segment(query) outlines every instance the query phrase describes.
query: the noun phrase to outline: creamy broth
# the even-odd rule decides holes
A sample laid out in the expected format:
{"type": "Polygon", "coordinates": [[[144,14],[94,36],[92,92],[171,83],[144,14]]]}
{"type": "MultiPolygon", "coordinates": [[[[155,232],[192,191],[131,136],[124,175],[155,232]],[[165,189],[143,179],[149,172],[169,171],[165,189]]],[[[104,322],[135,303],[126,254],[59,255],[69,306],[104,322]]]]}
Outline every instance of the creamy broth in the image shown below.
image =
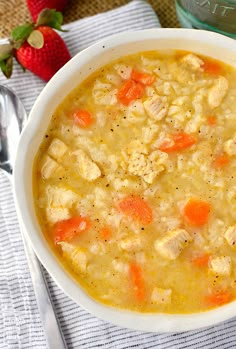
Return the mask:
{"type": "Polygon", "coordinates": [[[62,264],[93,299],[111,306],[144,312],[189,313],[203,311],[228,303],[236,298],[236,248],[236,134],[236,72],[233,68],[215,60],[188,52],[173,51],[163,52],[152,51],[125,57],[104,67],[92,75],[68,95],[55,111],[35,159],[33,175],[35,207],[43,233],[62,264]]]}

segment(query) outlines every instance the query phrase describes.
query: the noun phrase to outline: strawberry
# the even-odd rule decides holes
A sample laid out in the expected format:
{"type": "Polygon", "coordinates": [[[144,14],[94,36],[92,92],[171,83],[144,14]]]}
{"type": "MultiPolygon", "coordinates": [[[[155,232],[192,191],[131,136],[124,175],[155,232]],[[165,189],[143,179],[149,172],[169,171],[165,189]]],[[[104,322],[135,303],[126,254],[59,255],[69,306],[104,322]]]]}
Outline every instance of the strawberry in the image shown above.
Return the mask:
{"type": "Polygon", "coordinates": [[[70,55],[66,46],[64,42],[60,36],[51,28],[46,26],[41,26],[36,29],[43,35],[44,43],[43,47],[39,49],[32,47],[26,40],[20,48],[21,49],[16,50],[16,57],[19,63],[25,68],[29,70],[46,81],[50,80],[53,75],[70,59],[70,55]]]}
{"type": "Polygon", "coordinates": [[[29,11],[31,14],[33,21],[36,22],[38,18],[38,16],[43,9],[47,8],[51,9],[55,9],[57,11],[63,12],[68,3],[68,0],[27,0],[27,3],[29,11]]]}
{"type": "Polygon", "coordinates": [[[41,12],[36,24],[32,23],[25,24],[15,28],[12,32],[12,39],[9,40],[9,43],[0,46],[0,68],[5,76],[8,78],[11,76],[13,63],[13,56],[25,68],[29,70],[41,78],[46,81],[50,80],[51,78],[71,57],[66,45],[58,33],[54,31],[51,27],[61,30],[62,14],[53,10],[46,9],[41,12]]]}

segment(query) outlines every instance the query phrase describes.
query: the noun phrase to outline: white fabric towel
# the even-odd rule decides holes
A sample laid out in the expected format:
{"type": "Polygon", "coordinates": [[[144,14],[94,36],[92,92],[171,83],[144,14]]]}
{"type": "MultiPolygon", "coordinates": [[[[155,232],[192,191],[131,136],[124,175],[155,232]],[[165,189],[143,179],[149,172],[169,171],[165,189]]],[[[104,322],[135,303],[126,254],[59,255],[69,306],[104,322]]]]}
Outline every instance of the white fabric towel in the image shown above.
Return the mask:
{"type": "MultiPolygon", "coordinates": [[[[0,170],[0,349],[46,349],[47,347],[36,303],[17,219],[12,194],[11,184],[6,176],[0,170]]],[[[218,348],[223,349],[236,348],[236,320],[234,319],[216,326],[186,333],[172,334],[157,334],[137,332],[114,326],[96,318],[78,306],[61,291],[45,270],[46,277],[57,315],[69,349],[95,349],[99,348],[108,349],[126,349],[130,348],[145,349],[184,349],[188,348],[195,349],[203,348],[208,349],[218,348]]],[[[69,31],[62,34],[72,55],[83,49],[98,40],[108,35],[128,30],[146,29],[161,26],[153,10],[144,0],[134,0],[125,6],[108,12],[74,22],[64,26],[69,31]]],[[[12,88],[22,100],[28,112],[45,84],[29,72],[23,73],[21,68],[17,67],[10,82],[0,75],[0,84],[4,84],[12,88]]]]}

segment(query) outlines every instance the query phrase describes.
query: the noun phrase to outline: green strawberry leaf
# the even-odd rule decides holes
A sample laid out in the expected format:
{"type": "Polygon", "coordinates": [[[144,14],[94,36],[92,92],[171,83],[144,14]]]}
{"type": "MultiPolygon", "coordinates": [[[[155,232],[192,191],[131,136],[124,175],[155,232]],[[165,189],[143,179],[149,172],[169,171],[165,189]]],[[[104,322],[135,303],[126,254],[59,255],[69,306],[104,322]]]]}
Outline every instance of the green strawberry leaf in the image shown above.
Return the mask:
{"type": "Polygon", "coordinates": [[[2,72],[6,77],[6,78],[10,78],[12,74],[13,64],[13,57],[11,56],[6,59],[1,61],[0,62],[0,68],[2,72]]]}
{"type": "Polygon", "coordinates": [[[66,31],[61,28],[61,27],[63,20],[63,16],[61,12],[57,12],[56,10],[49,9],[47,8],[43,10],[42,10],[38,17],[37,24],[36,22],[36,27],[43,25],[49,26],[57,30],[62,31],[66,31]]]}
{"type": "Polygon", "coordinates": [[[33,30],[34,28],[34,24],[30,23],[26,23],[26,24],[18,26],[19,27],[14,28],[11,34],[12,35],[12,39],[17,42],[24,41],[25,41],[30,34],[33,30]]]}
{"type": "Polygon", "coordinates": [[[2,44],[4,45],[0,45],[0,61],[4,61],[5,60],[11,56],[12,56],[13,52],[13,49],[11,44],[2,44]]]}

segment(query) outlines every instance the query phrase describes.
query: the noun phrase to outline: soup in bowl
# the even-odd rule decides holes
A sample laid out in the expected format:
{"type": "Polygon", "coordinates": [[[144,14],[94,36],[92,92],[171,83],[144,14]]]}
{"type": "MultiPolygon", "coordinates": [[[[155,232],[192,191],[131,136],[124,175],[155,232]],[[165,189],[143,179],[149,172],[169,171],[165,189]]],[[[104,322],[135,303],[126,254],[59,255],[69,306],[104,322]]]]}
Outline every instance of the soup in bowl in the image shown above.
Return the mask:
{"type": "Polygon", "coordinates": [[[84,51],[72,59],[47,85],[33,107],[28,124],[21,137],[15,169],[15,189],[19,216],[39,258],[62,289],[78,303],[96,315],[116,324],[147,331],[182,331],[216,323],[234,315],[236,294],[235,253],[236,233],[235,198],[236,137],[235,133],[236,101],[236,46],[234,41],[216,34],[189,30],[150,30],[137,33],[121,34],[105,40],[84,51]]]}

